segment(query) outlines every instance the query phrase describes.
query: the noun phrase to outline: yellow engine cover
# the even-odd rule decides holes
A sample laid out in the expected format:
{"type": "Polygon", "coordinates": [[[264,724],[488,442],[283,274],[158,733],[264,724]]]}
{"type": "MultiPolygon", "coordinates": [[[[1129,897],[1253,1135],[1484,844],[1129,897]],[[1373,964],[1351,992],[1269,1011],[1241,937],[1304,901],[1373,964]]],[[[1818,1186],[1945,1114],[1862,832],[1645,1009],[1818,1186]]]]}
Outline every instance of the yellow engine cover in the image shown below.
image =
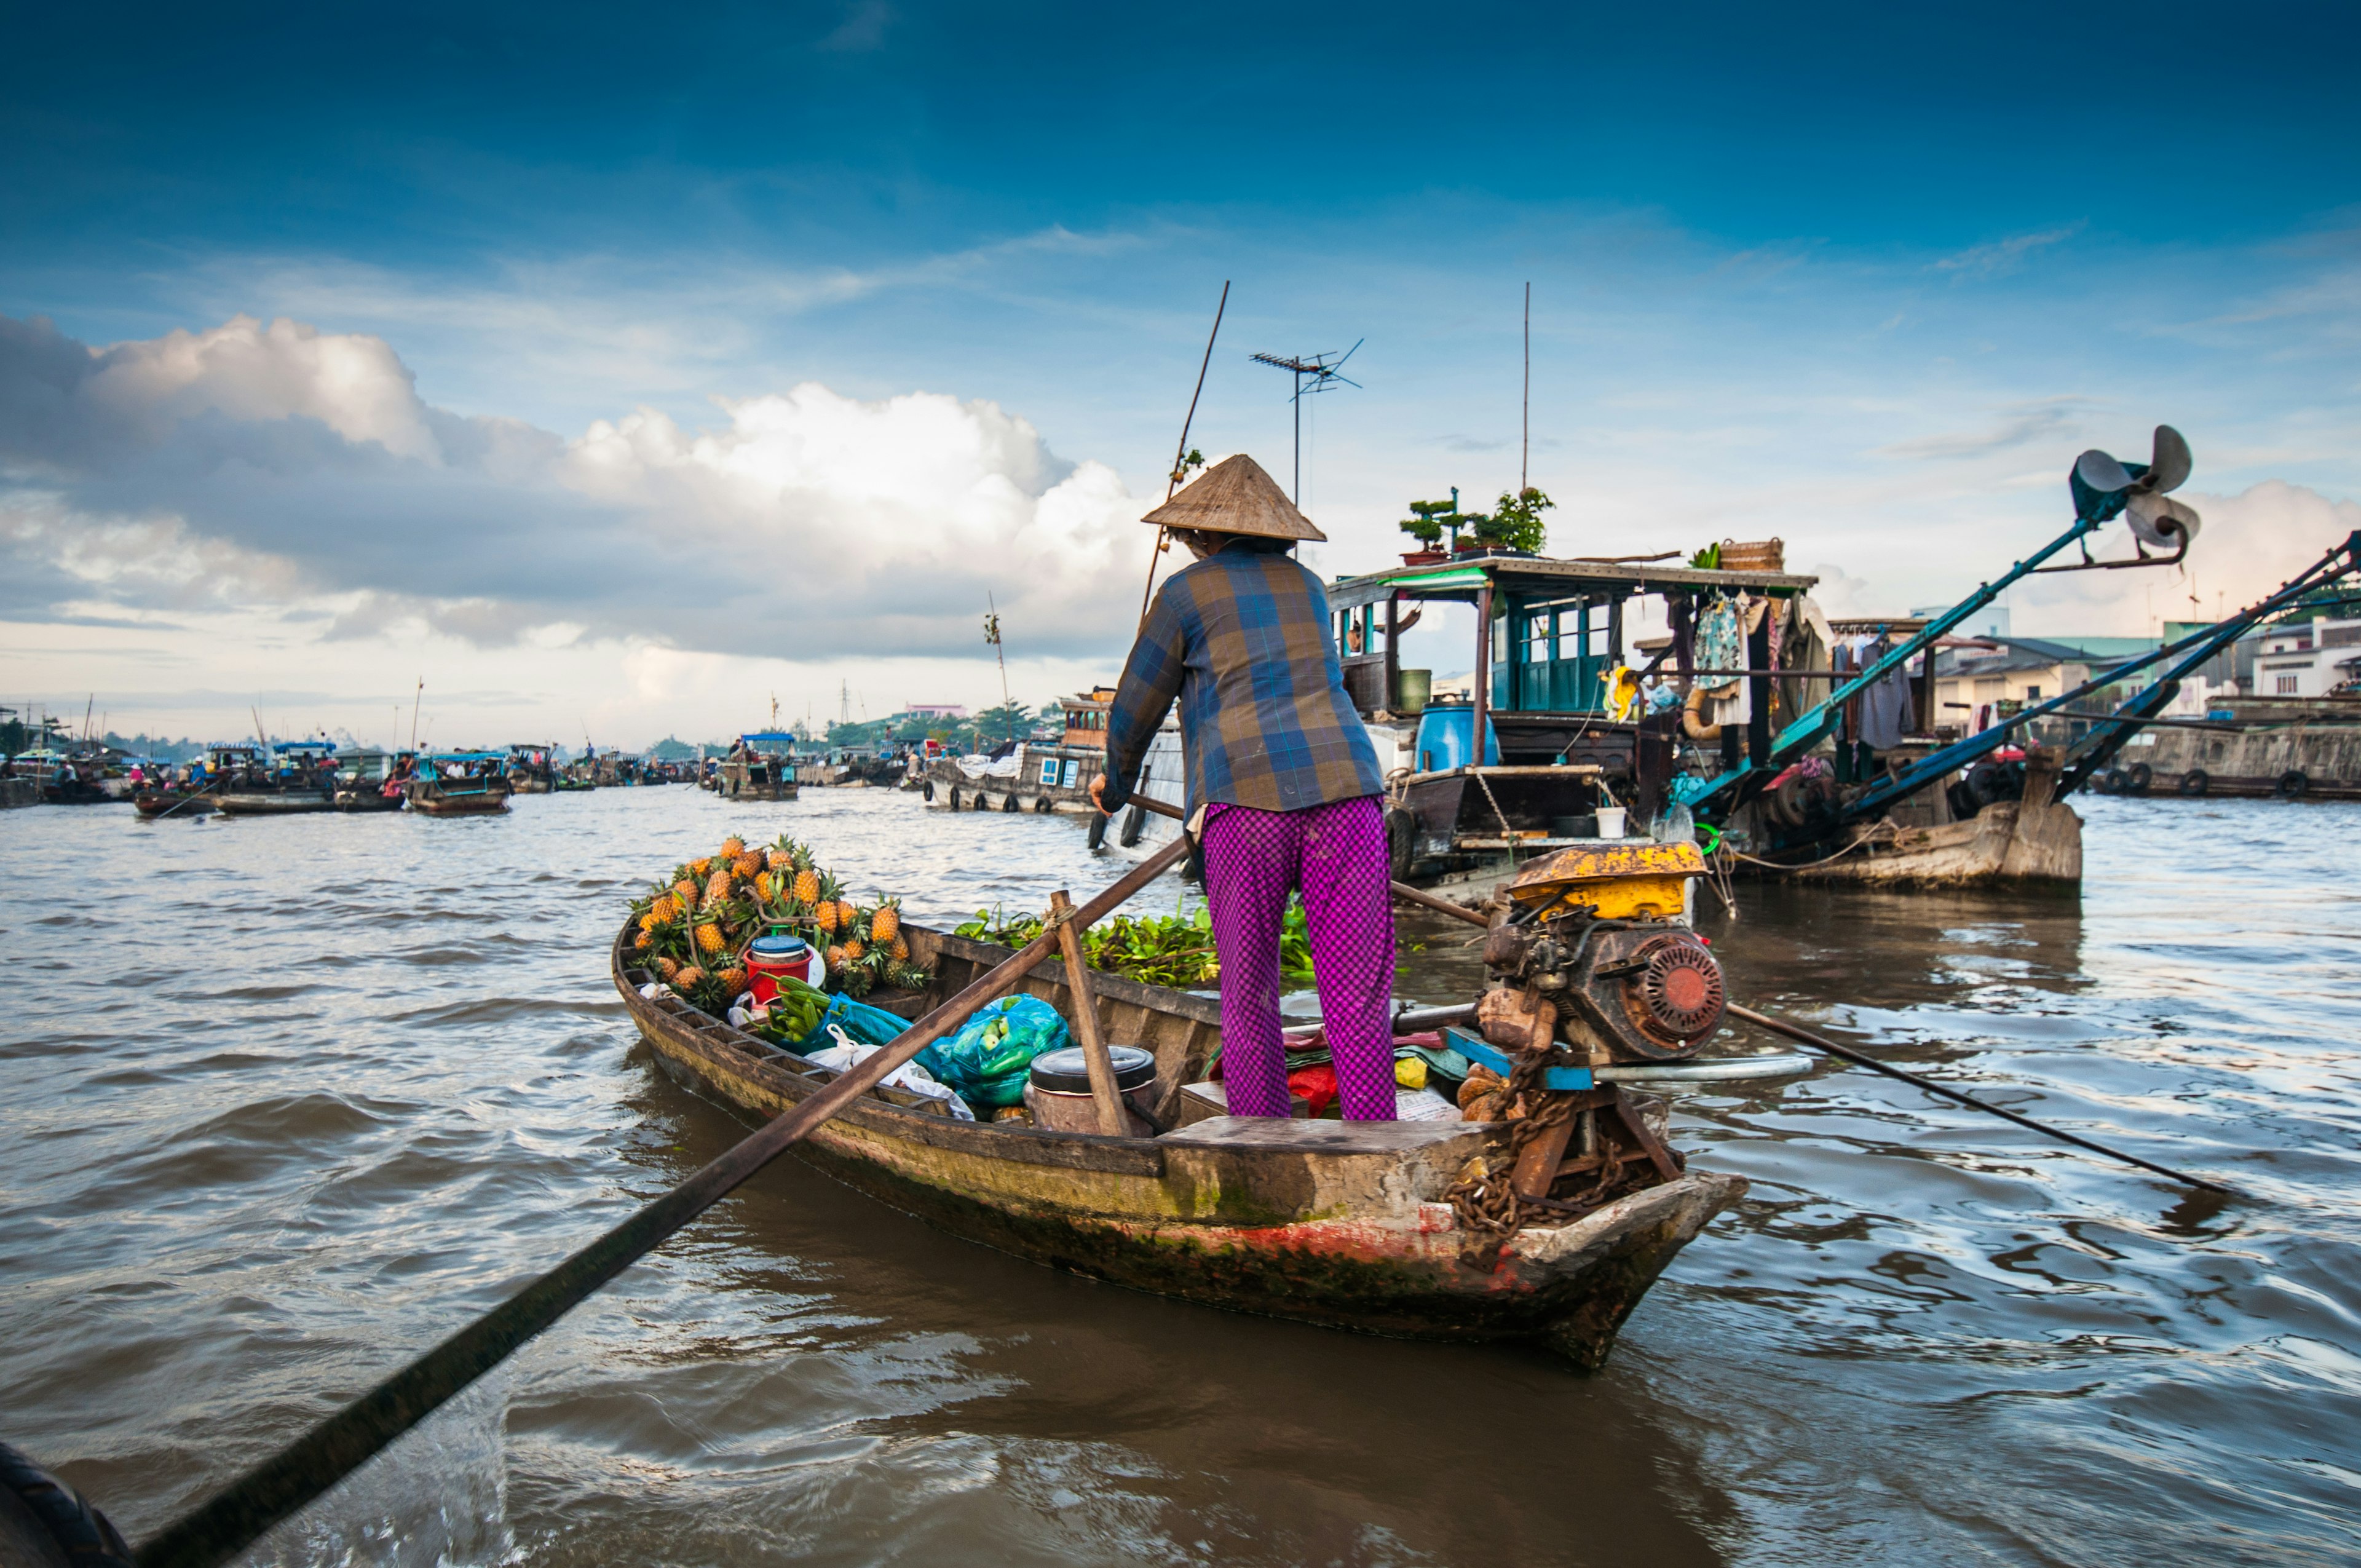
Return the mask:
{"type": "Polygon", "coordinates": [[[1598,917],[1605,919],[1679,919],[1685,912],[1685,882],[1706,873],[1704,856],[1693,842],[1640,842],[1610,848],[1568,848],[1528,866],[1509,883],[1508,897],[1526,906],[1557,904],[1596,905],[1598,917]]]}

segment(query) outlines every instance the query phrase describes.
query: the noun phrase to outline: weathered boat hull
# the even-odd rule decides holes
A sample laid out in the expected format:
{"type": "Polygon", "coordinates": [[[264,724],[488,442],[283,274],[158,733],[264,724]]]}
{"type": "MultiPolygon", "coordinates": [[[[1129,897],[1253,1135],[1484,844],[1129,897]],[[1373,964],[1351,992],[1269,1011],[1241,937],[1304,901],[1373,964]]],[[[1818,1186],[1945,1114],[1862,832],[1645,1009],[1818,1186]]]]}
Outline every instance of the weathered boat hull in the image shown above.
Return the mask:
{"type": "Polygon", "coordinates": [[[358,789],[339,790],[335,797],[335,809],[345,814],[375,814],[401,811],[407,802],[404,794],[384,795],[380,789],[365,787],[358,789]]]}
{"type": "Polygon", "coordinates": [[[509,792],[503,783],[492,787],[455,792],[447,791],[439,785],[413,784],[409,794],[409,804],[412,809],[429,817],[441,817],[495,815],[509,812],[509,792]]]}
{"type": "MultiPolygon", "coordinates": [[[[1587,1367],[1601,1362],[1624,1320],[1677,1251],[1745,1189],[1741,1178],[1702,1171],[1628,1197],[1563,1227],[1526,1229],[1496,1253],[1457,1228],[1444,1194],[1470,1157],[1499,1146],[1505,1127],[1461,1123],[1361,1124],[1217,1118],[1155,1138],[1114,1138],[961,1121],[866,1096],[796,1146],[801,1157],[854,1188],[966,1239],[1091,1277],[1205,1304],[1369,1332],[1449,1341],[1537,1341],[1587,1367]]],[[[644,998],[620,938],[613,954],[614,982],[664,1071],[696,1090],[759,1117],[775,1114],[818,1089],[827,1078],[788,1053],[704,1015],[666,992],[644,998]]],[[[1219,1030],[1214,1003],[1100,975],[1093,981],[1106,1037],[1141,1045],[1157,1056],[1159,1116],[1176,1108],[1180,1084],[1202,1073],[1219,1030]]],[[[1006,956],[1006,950],[905,925],[916,956],[936,967],[935,987],[898,1010],[912,1015],[1006,956]]],[[[1071,1006],[1060,963],[1038,965],[1021,988],[1060,1007],[1071,1006]]]]}
{"type": "Polygon", "coordinates": [[[1895,828],[1886,823],[1865,826],[1834,859],[1792,869],[1750,868],[1764,874],[1814,881],[1940,886],[2008,883],[2080,883],[2082,873],[2081,818],[2063,803],[2002,802],[1983,808],[1972,818],[1932,827],[1895,828]]]}
{"type": "Polygon", "coordinates": [[[234,817],[253,817],[291,815],[335,810],[335,803],[331,795],[316,791],[306,791],[302,793],[223,793],[218,797],[218,806],[223,815],[234,817]]]}

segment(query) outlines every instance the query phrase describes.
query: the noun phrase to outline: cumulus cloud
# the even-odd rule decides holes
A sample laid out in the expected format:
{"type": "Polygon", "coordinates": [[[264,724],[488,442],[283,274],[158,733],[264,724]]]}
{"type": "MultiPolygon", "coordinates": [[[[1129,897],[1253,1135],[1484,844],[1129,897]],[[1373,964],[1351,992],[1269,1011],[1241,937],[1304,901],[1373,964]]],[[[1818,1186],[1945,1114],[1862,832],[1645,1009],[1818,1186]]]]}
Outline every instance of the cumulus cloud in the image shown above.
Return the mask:
{"type": "Polygon", "coordinates": [[[716,423],[693,429],[647,409],[598,421],[573,441],[515,421],[458,415],[423,401],[401,359],[383,339],[240,316],[213,329],[96,349],[41,322],[0,319],[0,546],[11,569],[11,612],[58,615],[92,600],[134,608],[233,601],[333,610],[332,637],[368,637],[412,625],[494,646],[562,623],[571,635],[634,638],[696,651],[807,658],[857,648],[906,654],[972,652],[987,591],[1044,653],[1082,650],[1121,636],[1125,587],[1140,554],[1137,502],[1105,465],[1059,459],[1030,423],[992,403],[921,391],[869,402],[817,385],[716,404],[716,423]]]}

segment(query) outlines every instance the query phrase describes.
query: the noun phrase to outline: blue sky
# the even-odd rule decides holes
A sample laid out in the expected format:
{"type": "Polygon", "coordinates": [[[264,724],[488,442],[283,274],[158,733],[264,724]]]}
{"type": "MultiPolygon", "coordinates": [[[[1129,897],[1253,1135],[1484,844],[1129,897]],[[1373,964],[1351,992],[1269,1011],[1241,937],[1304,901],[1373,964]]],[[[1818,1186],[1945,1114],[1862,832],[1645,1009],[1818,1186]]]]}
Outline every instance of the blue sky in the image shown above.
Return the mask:
{"type": "Polygon", "coordinates": [[[316,7],[15,9],[0,62],[0,317],[52,322],[63,353],[159,345],[63,413],[0,378],[0,504],[20,585],[1,611],[14,684],[59,692],[111,682],[126,710],[213,712],[258,685],[322,712],[375,710],[360,688],[390,663],[444,670],[491,723],[558,699],[595,702],[620,728],[690,712],[726,728],[749,689],[871,686],[880,709],[935,693],[997,696],[967,631],[969,598],[1016,605],[1020,678],[1044,695],[1113,662],[1143,564],[1128,501],[1159,493],[1208,317],[1224,279],[1234,281],[1195,440],[1284,471],[1285,378],[1249,363],[1366,340],[1346,389],[1313,405],[1305,503],[1333,535],[1326,569],[1365,569],[1397,549],[1400,502],[1457,485],[1477,498],[1514,482],[1517,469],[1519,315],[1533,284],[1532,477],[1560,500],[1554,544],[1598,554],[1779,533],[1832,598],[1880,609],[1951,598],[2065,522],[2063,476],[2086,444],[2136,455],[2159,420],[2180,426],[2198,456],[2191,494],[2209,519],[2193,583],[2061,580],[2058,597],[2021,599],[2030,629],[2125,630],[2254,591],[2355,523],[2361,230],[2348,80],[2357,25],[2334,6],[960,8],[859,1],[688,13],[579,6],[425,7],[336,17],[316,7]],[[710,613],[715,562],[749,563],[843,607],[757,638],[710,613]],[[903,556],[846,537],[881,532],[865,478],[824,466],[898,462],[929,442],[940,493],[899,494],[903,556]],[[334,346],[380,339],[385,354],[306,347],[288,337],[205,345],[203,368],[168,375],[170,335],[286,318],[334,346]],[[598,429],[669,421],[627,480],[592,461],[598,429]],[[1002,556],[1050,503],[1060,558],[1002,556]],[[743,487],[749,469],[805,497],[780,525],[743,487]],[[1016,498],[937,537],[928,521],[987,491],[1016,498]],[[103,407],[115,446],[59,444],[103,407]],[[189,656],[228,640],[264,650],[250,665],[189,656]],[[1032,434],[946,410],[991,404],[1032,434]],[[291,653],[313,678],[270,684],[291,653]],[[384,409],[406,376],[418,409],[384,409]]]}

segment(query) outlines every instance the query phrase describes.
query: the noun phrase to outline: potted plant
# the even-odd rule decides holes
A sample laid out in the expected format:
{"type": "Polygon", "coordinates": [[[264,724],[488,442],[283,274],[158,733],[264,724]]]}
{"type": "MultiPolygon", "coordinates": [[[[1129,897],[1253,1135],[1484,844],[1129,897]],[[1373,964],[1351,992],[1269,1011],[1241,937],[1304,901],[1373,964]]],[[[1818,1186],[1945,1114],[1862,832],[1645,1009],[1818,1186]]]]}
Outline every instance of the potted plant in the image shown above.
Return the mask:
{"type": "Polygon", "coordinates": [[[1456,510],[1452,502],[1413,501],[1409,504],[1413,516],[1401,521],[1399,526],[1420,543],[1421,549],[1402,554],[1405,566],[1418,566],[1437,564],[1448,558],[1445,552],[1439,548],[1444,526],[1438,517],[1456,510]]]}
{"type": "Polygon", "coordinates": [[[1479,549],[1486,554],[1524,555],[1537,554],[1545,542],[1545,526],[1540,514],[1555,504],[1539,488],[1528,486],[1516,493],[1502,493],[1493,514],[1467,519],[1479,549]]]}

